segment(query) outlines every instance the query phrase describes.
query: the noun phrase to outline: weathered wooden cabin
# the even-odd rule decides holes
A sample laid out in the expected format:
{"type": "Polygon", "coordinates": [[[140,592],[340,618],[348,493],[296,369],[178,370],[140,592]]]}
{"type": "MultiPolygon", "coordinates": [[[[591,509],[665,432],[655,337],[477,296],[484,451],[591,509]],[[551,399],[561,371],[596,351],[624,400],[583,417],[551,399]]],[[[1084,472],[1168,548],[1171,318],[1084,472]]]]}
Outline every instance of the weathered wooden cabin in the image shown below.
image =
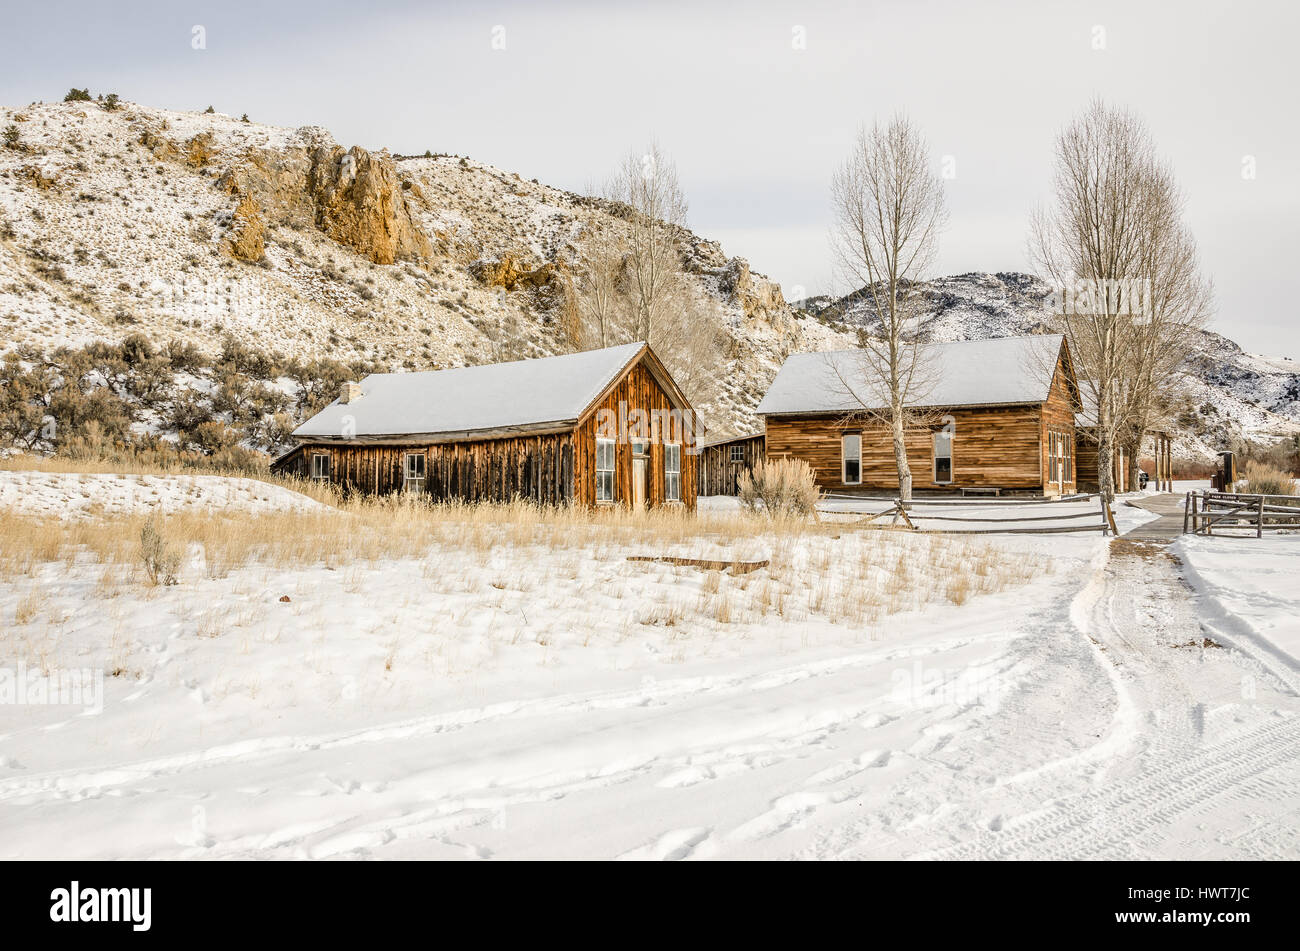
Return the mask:
{"type": "Polygon", "coordinates": [[[681,505],[693,510],[697,498],[698,424],[693,409],[655,353],[642,342],[591,351],[525,361],[425,372],[372,374],[359,383],[346,383],[338,399],[292,433],[299,445],[272,463],[273,471],[329,482],[350,491],[371,494],[412,492],[440,501],[507,501],[519,498],[550,504],[658,506],[681,505]]]}
{"type": "MultiPolygon", "coordinates": [[[[928,387],[915,406],[927,423],[910,430],[905,440],[915,491],[922,493],[988,492],[1057,495],[1075,492],[1075,415],[1081,408],[1077,378],[1068,346],[1060,335],[1033,335],[926,345],[919,360],[928,387]]],[[[897,490],[898,482],[890,431],[879,419],[879,387],[859,351],[793,354],[784,364],[756,411],[765,421],[767,457],[800,457],[813,468],[819,488],[839,493],[897,490]]]]}
{"type": "Polygon", "coordinates": [[[765,437],[763,433],[758,433],[706,442],[703,446],[700,456],[699,495],[738,495],[740,477],[743,472],[751,471],[756,463],[765,456],[765,437]]]}

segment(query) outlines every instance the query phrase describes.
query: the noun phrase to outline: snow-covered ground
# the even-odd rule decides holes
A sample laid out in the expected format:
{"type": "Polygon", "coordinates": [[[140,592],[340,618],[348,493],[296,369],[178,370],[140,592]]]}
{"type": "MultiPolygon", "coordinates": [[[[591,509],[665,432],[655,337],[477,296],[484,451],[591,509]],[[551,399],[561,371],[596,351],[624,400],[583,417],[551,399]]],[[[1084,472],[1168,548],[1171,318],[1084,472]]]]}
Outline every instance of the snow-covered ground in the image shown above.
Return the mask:
{"type": "MultiPolygon", "coordinates": [[[[433,546],[425,558],[296,567],[256,564],[208,576],[192,551],[175,587],[150,588],[65,559],[0,583],[4,654],[31,683],[33,671],[105,670],[102,694],[79,704],[0,704],[0,855],[124,857],[912,857],[1075,858],[1300,857],[1300,678],[1290,640],[1272,633],[1255,638],[1234,627],[1236,571],[1295,572],[1300,544],[1178,550],[1193,565],[1198,591],[1188,589],[1169,555],[1092,535],[990,537],[976,541],[850,530],[841,533],[732,544],[733,558],[772,557],[771,567],[737,576],[626,559],[646,548],[626,542],[557,550],[507,544],[472,551],[433,546]],[[955,543],[967,565],[1027,565],[1024,577],[1000,593],[928,597],[945,572],[914,577],[955,543]],[[897,588],[909,599],[874,618],[854,614],[854,572],[877,594],[897,588]]],[[[1248,602],[1250,630],[1277,632],[1300,608],[1294,590],[1264,581],[1248,602]]]]}
{"type": "Polygon", "coordinates": [[[1207,607],[1206,623],[1225,641],[1243,641],[1272,657],[1293,676],[1300,675],[1300,543],[1300,536],[1293,534],[1271,534],[1261,539],[1218,536],[1183,536],[1173,549],[1187,567],[1187,576],[1207,607]]]}
{"type": "Polygon", "coordinates": [[[269,512],[274,511],[306,511],[318,508],[321,504],[301,494],[255,479],[208,476],[63,473],[0,470],[0,509],[23,515],[74,518],[93,514],[118,515],[156,510],[163,512],[184,510],[269,512]]]}

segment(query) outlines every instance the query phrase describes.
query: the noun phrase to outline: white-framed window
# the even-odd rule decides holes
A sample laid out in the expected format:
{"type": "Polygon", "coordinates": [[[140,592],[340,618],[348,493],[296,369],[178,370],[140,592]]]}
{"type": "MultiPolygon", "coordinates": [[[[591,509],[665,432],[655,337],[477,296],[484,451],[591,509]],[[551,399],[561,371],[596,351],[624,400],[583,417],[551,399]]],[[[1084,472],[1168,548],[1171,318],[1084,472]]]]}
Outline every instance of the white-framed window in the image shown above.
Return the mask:
{"type": "Polygon", "coordinates": [[[681,501],[681,446],[677,444],[664,444],[665,493],[665,500],[670,501],[681,501]]]}
{"type": "Polygon", "coordinates": [[[941,430],[934,433],[933,444],[934,472],[934,483],[939,484],[950,484],[953,480],[952,445],[952,433],[947,430],[941,430]]]}
{"type": "Polygon", "coordinates": [[[861,484],[861,434],[847,434],[842,437],[842,484],[861,484]]]}
{"type": "Polygon", "coordinates": [[[1064,458],[1063,481],[1067,483],[1073,483],[1076,481],[1074,467],[1074,446],[1075,440],[1073,434],[1063,434],[1062,438],[1064,443],[1064,458]]]}
{"type": "Polygon", "coordinates": [[[742,445],[734,445],[730,447],[730,462],[733,464],[741,464],[744,460],[744,450],[742,445]]]}
{"type": "Polygon", "coordinates": [[[406,492],[417,493],[423,492],[425,484],[426,468],[426,456],[422,453],[404,453],[403,472],[404,482],[403,487],[406,492]]]}
{"type": "Polygon", "coordinates": [[[1059,481],[1058,451],[1059,435],[1055,432],[1049,431],[1048,462],[1048,480],[1050,484],[1059,481]]]}
{"type": "Polygon", "coordinates": [[[611,439],[596,439],[596,469],[595,473],[596,489],[596,498],[598,502],[614,502],[615,480],[615,441],[611,439]]]}
{"type": "Polygon", "coordinates": [[[330,477],[330,454],[322,452],[316,452],[311,454],[310,461],[310,478],[317,481],[328,481],[330,477]]]}

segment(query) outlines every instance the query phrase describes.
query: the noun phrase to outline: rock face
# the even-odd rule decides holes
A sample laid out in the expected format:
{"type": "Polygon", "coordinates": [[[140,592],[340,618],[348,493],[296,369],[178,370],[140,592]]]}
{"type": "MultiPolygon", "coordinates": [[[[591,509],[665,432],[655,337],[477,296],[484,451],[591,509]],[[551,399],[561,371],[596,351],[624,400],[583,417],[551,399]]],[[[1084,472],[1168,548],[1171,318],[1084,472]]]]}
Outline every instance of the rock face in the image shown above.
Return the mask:
{"type": "Polygon", "coordinates": [[[786,305],[779,285],[764,278],[758,280],[752,275],[748,262],[743,258],[735,257],[713,272],[717,276],[719,290],[740,305],[747,319],[759,317],[769,318],[786,310],[786,305]]]}
{"type": "Polygon", "coordinates": [[[308,180],[308,191],[316,206],[316,225],[327,235],[365,255],[378,264],[390,264],[400,259],[425,259],[431,254],[429,241],[413,221],[392,159],[386,151],[374,155],[356,145],[346,151],[337,145],[318,147],[313,154],[308,180]]]}
{"type": "Polygon", "coordinates": [[[250,196],[244,196],[234,212],[232,226],[226,242],[227,251],[237,259],[253,262],[261,259],[265,251],[265,226],[257,203],[250,196]]]}
{"type": "Polygon", "coordinates": [[[546,287],[557,280],[558,270],[555,262],[546,262],[534,269],[521,268],[519,261],[513,255],[507,254],[496,260],[482,259],[472,262],[469,266],[470,273],[482,283],[490,287],[501,287],[510,292],[520,286],[536,288],[546,287]]]}
{"type": "Polygon", "coordinates": [[[332,239],[362,254],[378,265],[406,259],[424,260],[432,255],[430,241],[413,220],[397,169],[387,152],[372,154],[358,147],[345,150],[330,142],[309,147],[280,150],[250,150],[218,178],[218,187],[244,201],[251,200],[263,219],[300,227],[314,226],[332,239]]]}
{"type": "Polygon", "coordinates": [[[205,132],[194,135],[187,143],[185,152],[187,162],[191,167],[200,169],[206,167],[216,154],[215,138],[211,132],[205,132]]]}

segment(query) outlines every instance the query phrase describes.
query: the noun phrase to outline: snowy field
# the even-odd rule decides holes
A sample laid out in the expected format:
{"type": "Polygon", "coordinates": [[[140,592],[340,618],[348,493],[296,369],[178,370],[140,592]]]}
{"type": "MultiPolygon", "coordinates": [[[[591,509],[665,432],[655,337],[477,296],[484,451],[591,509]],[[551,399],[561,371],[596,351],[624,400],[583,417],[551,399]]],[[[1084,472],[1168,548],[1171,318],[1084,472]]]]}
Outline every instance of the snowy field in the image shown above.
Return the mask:
{"type": "MultiPolygon", "coordinates": [[[[65,552],[0,574],[0,619],[10,694],[0,709],[0,855],[7,857],[513,858],[520,857],[1300,858],[1300,687],[1293,627],[1300,599],[1278,576],[1294,575],[1300,540],[1180,542],[1186,570],[1165,553],[1089,535],[948,537],[860,530],[849,520],[806,531],[739,532],[722,521],[705,533],[566,527],[567,536],[516,525],[438,526],[410,552],[288,554],[266,544],[263,556],[226,564],[190,539],[175,586],[148,587],[134,567],[65,552]],[[743,575],[628,557],[660,554],[770,563],[743,575]],[[74,703],[41,703],[40,691],[88,670],[74,703]]],[[[311,529],[347,513],[251,512],[235,521],[311,529]]],[[[706,500],[705,518],[724,519],[732,500],[706,500]]],[[[1151,515],[1120,504],[1122,530],[1151,515]]]]}
{"type": "Polygon", "coordinates": [[[210,476],[59,473],[0,470],[0,510],[31,516],[74,518],[92,515],[120,515],[152,511],[169,512],[182,510],[267,512],[282,511],[304,511],[318,508],[320,503],[282,487],[253,479],[210,476]]]}

